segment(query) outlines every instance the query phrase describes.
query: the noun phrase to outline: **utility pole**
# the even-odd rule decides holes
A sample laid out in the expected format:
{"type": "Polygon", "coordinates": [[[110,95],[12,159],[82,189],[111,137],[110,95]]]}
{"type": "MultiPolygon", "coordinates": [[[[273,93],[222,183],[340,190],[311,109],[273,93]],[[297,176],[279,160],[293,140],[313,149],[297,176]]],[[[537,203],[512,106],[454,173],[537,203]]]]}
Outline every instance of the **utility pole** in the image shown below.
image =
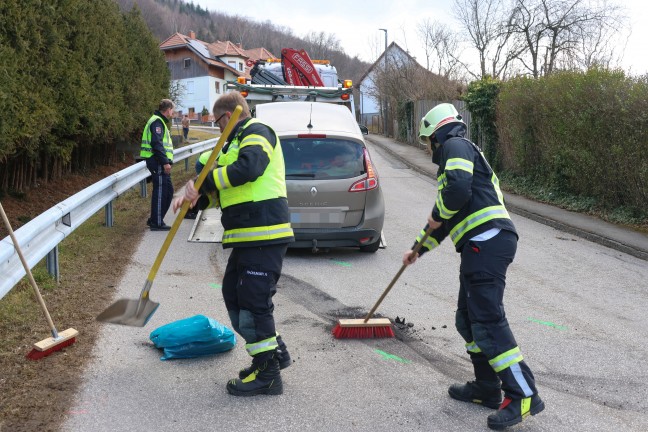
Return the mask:
{"type": "MultiPolygon", "coordinates": [[[[385,136],[387,136],[388,114],[388,99],[383,93],[383,131],[385,136]]],[[[384,76],[387,77],[388,65],[387,61],[388,35],[387,29],[380,28],[379,30],[384,32],[385,39],[384,59],[384,76]]],[[[383,92],[386,90],[383,88],[383,92]]]]}

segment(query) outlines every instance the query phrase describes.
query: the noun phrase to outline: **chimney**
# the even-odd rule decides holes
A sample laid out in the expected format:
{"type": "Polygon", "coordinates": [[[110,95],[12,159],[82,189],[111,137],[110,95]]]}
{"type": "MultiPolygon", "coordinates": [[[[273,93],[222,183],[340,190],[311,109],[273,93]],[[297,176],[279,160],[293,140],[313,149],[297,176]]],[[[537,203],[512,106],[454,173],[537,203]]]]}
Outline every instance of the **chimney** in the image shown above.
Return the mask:
{"type": "Polygon", "coordinates": [[[196,39],[196,35],[194,31],[190,31],[189,34],[189,38],[192,39],[196,39]]]}

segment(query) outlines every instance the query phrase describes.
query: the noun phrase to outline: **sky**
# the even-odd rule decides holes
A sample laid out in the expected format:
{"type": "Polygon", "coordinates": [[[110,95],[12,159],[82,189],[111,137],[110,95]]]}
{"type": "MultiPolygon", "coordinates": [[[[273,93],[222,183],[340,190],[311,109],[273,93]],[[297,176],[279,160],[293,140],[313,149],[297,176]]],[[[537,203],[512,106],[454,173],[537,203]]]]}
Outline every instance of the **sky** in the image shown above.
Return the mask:
{"type": "MultiPolygon", "coordinates": [[[[395,41],[425,66],[425,56],[420,38],[417,34],[417,25],[425,19],[444,21],[451,25],[456,22],[452,13],[453,0],[374,0],[370,1],[340,0],[325,0],[321,1],[303,0],[257,0],[249,1],[193,0],[194,4],[199,4],[202,8],[231,15],[237,15],[263,22],[269,20],[280,26],[291,28],[296,36],[302,37],[312,31],[334,34],[341,44],[346,54],[353,56],[357,55],[361,60],[371,63],[383,52],[385,44],[385,32],[378,29],[386,29],[388,44],[395,41]]],[[[619,37],[618,50],[620,53],[625,45],[624,56],[620,66],[625,70],[634,74],[648,74],[648,0],[613,0],[626,7],[630,29],[620,29],[619,34],[630,34],[629,39],[619,37]]],[[[465,59],[472,64],[478,59],[465,59]]]]}

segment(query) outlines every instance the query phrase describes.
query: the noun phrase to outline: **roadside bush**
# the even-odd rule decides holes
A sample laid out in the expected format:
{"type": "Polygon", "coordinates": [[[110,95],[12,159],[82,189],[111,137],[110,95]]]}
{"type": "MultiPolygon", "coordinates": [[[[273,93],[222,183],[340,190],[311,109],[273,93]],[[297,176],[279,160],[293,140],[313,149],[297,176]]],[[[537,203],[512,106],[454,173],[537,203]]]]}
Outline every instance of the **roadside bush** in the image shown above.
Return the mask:
{"type": "Polygon", "coordinates": [[[500,81],[488,77],[481,80],[471,82],[468,87],[466,93],[463,98],[471,114],[472,118],[470,128],[471,137],[475,137],[474,141],[480,145],[486,157],[494,168],[500,168],[500,160],[498,140],[498,131],[496,123],[496,112],[498,96],[502,85],[500,81]]]}
{"type": "Polygon", "coordinates": [[[128,141],[137,148],[141,129],[160,99],[168,94],[169,74],[163,54],[136,7],[123,15],[113,0],[95,0],[90,2],[82,0],[3,0],[0,4],[0,73],[2,80],[0,95],[3,111],[0,121],[0,190],[21,191],[37,183],[60,178],[67,172],[83,172],[99,165],[109,164],[117,158],[117,143],[128,141]]]}
{"type": "Polygon", "coordinates": [[[497,107],[497,120],[501,161],[504,169],[516,175],[528,177],[549,188],[560,189],[566,193],[595,198],[599,205],[612,209],[624,207],[642,209],[648,201],[648,76],[628,77],[621,71],[594,69],[587,72],[562,72],[540,79],[518,78],[502,84],[497,107]]]}

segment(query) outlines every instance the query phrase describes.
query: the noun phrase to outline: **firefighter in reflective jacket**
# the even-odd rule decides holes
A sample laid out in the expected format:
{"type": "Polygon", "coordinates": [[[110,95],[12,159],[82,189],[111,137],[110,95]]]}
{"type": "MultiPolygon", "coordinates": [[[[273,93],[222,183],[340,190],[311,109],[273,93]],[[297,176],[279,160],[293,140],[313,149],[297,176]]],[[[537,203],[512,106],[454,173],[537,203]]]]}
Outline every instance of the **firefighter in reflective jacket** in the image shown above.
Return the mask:
{"type": "Polygon", "coordinates": [[[140,157],[145,159],[147,167],[151,173],[153,187],[151,199],[151,212],[147,224],[152,231],[167,231],[171,228],[164,223],[163,219],[171,204],[174,192],[171,180],[171,167],[173,163],[173,145],[167,123],[173,114],[175,104],[170,99],[163,99],[159,105],[159,109],[151,116],[143,130],[141,145],[140,157]]]}
{"type": "Polygon", "coordinates": [[[217,159],[217,165],[197,193],[191,181],[185,186],[185,195],[174,200],[174,211],[180,208],[184,200],[192,201],[192,206],[206,207],[216,191],[222,208],[223,248],[232,248],[223,278],[222,291],[232,326],[245,339],[247,352],[252,356],[252,365],[239,371],[239,377],[228,381],[227,389],[232,395],[281,394],[283,390],[280,370],[290,365],[291,361],[284,342],[277,333],[273,316],[274,305],[272,299],[275,293],[288,243],[294,241],[286,193],[284,160],[279,139],[270,127],[250,117],[246,100],[237,92],[231,92],[220,97],[213,106],[213,113],[222,132],[238,104],[243,107],[243,112],[217,159]]]}
{"type": "Polygon", "coordinates": [[[465,340],[467,351],[473,364],[475,379],[463,385],[455,384],[449,388],[449,395],[456,400],[479,403],[492,408],[499,408],[497,413],[489,415],[487,423],[490,428],[499,429],[521,422],[529,413],[535,415],[544,409],[544,404],[538,395],[533,374],[524,360],[510,328],[504,311],[503,300],[506,272],[515,255],[518,236],[507,211],[497,177],[477,146],[465,138],[466,126],[452,104],[438,104],[421,119],[419,135],[421,142],[429,141],[433,150],[432,160],[439,166],[437,174],[438,192],[428,223],[417,238],[417,243],[430,226],[433,230],[416,256],[411,257],[411,249],[403,255],[403,265],[412,264],[422,254],[437,247],[444,238],[450,237],[461,256],[458,308],[456,312],[456,329],[465,340]],[[505,397],[502,402],[502,389],[505,397]]]}

